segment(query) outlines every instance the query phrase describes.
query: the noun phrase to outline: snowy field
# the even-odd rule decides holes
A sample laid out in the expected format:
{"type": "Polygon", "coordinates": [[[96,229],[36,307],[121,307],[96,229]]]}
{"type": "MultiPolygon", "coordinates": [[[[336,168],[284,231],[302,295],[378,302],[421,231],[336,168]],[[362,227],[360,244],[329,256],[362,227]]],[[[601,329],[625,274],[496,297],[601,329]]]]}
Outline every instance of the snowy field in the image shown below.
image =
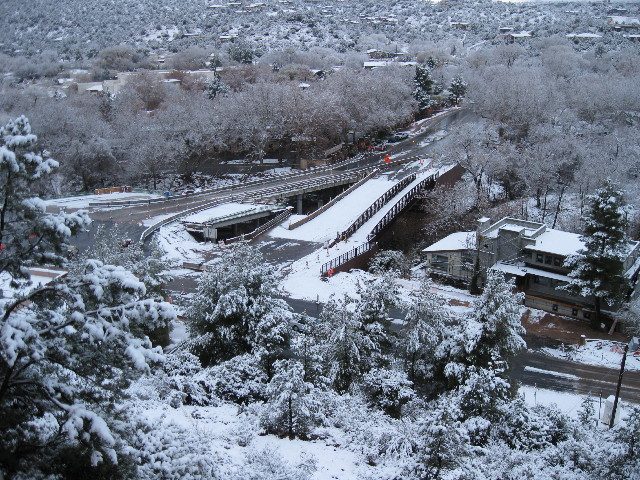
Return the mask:
{"type": "MultiPolygon", "coordinates": [[[[543,351],[547,354],[554,357],[565,359],[585,364],[605,367],[618,370],[621,364],[623,349],[623,345],[618,342],[599,340],[589,340],[585,346],[569,346],[564,349],[544,348],[543,351]]],[[[640,371],[640,351],[635,352],[628,352],[626,360],[625,369],[631,371],[640,371]]]]}

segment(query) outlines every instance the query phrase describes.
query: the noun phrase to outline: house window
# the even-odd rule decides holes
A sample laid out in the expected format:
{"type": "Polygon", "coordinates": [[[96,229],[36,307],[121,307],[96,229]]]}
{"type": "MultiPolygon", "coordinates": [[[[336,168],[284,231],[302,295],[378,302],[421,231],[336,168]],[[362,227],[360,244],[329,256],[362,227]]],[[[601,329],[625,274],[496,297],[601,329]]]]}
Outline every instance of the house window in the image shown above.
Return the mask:
{"type": "Polygon", "coordinates": [[[552,306],[552,310],[555,312],[558,312],[558,304],[553,304],[552,306]]]}
{"type": "Polygon", "coordinates": [[[541,253],[537,253],[536,256],[536,261],[540,263],[543,263],[543,254],[541,253]]]}
{"type": "Polygon", "coordinates": [[[561,267],[563,262],[562,263],[562,259],[559,257],[554,257],[553,262],[554,266],[561,267]]]}
{"type": "Polygon", "coordinates": [[[431,264],[432,268],[446,272],[448,271],[448,257],[445,255],[433,255],[432,257],[431,264]]]}
{"type": "Polygon", "coordinates": [[[572,314],[573,316],[577,316],[578,314],[578,308],[574,307],[572,309],[572,314]]]}
{"type": "Polygon", "coordinates": [[[587,311],[583,311],[583,317],[586,319],[590,319],[591,317],[591,312],[587,311]]]}
{"type": "Polygon", "coordinates": [[[545,258],[545,264],[552,264],[553,257],[550,255],[546,255],[545,258]]]}

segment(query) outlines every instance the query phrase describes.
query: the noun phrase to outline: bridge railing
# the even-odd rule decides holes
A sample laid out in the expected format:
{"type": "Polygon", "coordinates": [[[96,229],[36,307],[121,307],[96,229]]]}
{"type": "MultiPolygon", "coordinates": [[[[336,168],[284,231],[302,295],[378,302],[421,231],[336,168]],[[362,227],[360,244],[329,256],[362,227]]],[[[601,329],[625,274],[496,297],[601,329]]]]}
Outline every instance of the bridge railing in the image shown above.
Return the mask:
{"type": "Polygon", "coordinates": [[[335,271],[348,262],[377,248],[377,242],[366,242],[339,256],[325,263],[321,267],[321,276],[327,276],[330,271],[335,271]]]}
{"type": "Polygon", "coordinates": [[[260,226],[251,232],[234,237],[223,240],[225,244],[234,243],[240,241],[250,241],[252,240],[278,225],[284,221],[290,216],[291,216],[293,211],[293,207],[287,207],[286,210],[264,224],[260,226]]]}
{"type": "Polygon", "coordinates": [[[399,192],[416,179],[416,174],[411,174],[396,184],[380,196],[346,229],[340,233],[334,241],[329,245],[332,246],[339,242],[347,239],[365,223],[387,203],[392,198],[399,192]]]}
{"type": "Polygon", "coordinates": [[[339,201],[345,197],[379,173],[379,169],[375,168],[360,180],[346,190],[335,197],[326,204],[299,220],[290,224],[288,228],[292,230],[312,220],[333,206],[339,201]]]}
{"type": "Polygon", "coordinates": [[[410,190],[404,194],[382,218],[374,227],[368,235],[367,240],[369,242],[376,238],[380,233],[414,198],[419,192],[430,186],[434,185],[439,174],[435,173],[421,181],[410,190]]]}

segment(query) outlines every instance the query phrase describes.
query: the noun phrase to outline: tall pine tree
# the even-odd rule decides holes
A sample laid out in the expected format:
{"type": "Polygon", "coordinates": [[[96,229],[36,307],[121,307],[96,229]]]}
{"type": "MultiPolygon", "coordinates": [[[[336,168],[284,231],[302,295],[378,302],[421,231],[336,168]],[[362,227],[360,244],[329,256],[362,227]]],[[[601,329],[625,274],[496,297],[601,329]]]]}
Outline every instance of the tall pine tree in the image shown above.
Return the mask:
{"type": "Polygon", "coordinates": [[[432,97],[434,82],[429,67],[424,65],[417,65],[414,82],[415,86],[414,91],[414,96],[417,101],[420,110],[426,110],[434,104],[432,97]]]}
{"type": "Polygon", "coordinates": [[[565,266],[571,268],[569,283],[560,288],[593,301],[595,312],[592,322],[593,328],[600,328],[602,319],[601,310],[604,305],[611,306],[622,299],[628,290],[629,284],[623,273],[623,260],[628,251],[628,245],[626,234],[628,223],[623,210],[623,195],[608,179],[604,186],[590,197],[590,207],[584,219],[585,225],[581,238],[585,246],[582,250],[566,259],[565,266]]]}

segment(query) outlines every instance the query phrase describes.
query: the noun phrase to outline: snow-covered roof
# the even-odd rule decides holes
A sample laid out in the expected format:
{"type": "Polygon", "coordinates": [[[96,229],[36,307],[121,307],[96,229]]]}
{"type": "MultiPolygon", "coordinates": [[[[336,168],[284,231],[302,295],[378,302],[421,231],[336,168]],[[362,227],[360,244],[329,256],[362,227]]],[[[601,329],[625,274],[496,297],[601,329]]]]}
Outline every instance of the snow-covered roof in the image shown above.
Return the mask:
{"type": "Polygon", "coordinates": [[[424,249],[423,252],[452,251],[469,250],[475,248],[476,242],[476,231],[464,231],[462,232],[457,232],[453,233],[424,249]]]}
{"type": "Polygon", "coordinates": [[[602,35],[591,33],[585,32],[587,33],[571,33],[566,35],[567,38],[588,39],[595,39],[602,38],[602,35]]]}
{"type": "Polygon", "coordinates": [[[522,277],[526,275],[533,275],[566,282],[570,281],[568,276],[540,269],[529,267],[522,264],[514,265],[516,264],[507,263],[499,261],[490,268],[494,270],[500,271],[506,274],[522,277]]]}
{"type": "Polygon", "coordinates": [[[374,68],[383,67],[387,66],[388,62],[384,61],[367,61],[369,62],[364,62],[364,68],[374,68]]]}
{"type": "Polygon", "coordinates": [[[576,253],[584,248],[584,243],[580,238],[579,234],[553,229],[547,229],[536,238],[535,244],[527,246],[524,248],[536,251],[552,254],[567,256],[576,253]]]}
{"type": "Polygon", "coordinates": [[[640,26],[640,19],[635,17],[621,16],[610,16],[610,23],[614,25],[627,26],[640,26]]]}

